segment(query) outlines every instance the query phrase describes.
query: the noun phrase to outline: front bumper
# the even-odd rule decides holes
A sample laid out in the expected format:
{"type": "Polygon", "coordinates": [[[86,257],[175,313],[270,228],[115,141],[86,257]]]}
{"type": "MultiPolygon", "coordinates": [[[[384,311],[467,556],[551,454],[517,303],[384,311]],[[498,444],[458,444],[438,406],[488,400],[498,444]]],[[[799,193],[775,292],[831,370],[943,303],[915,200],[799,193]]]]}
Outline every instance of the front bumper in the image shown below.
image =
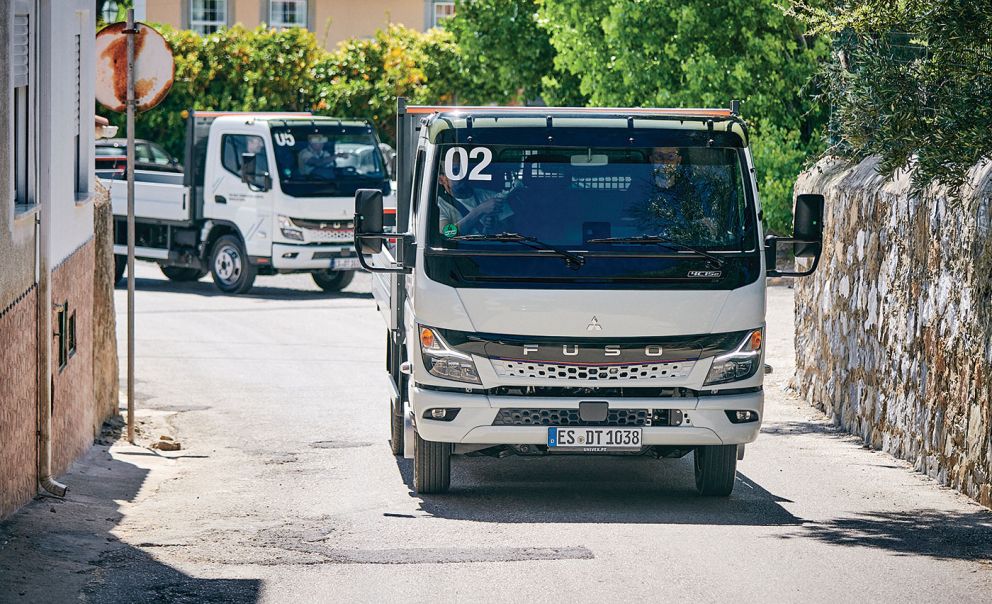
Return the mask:
{"type": "Polygon", "coordinates": [[[763,411],[763,392],[718,396],[666,398],[602,397],[593,395],[585,398],[557,397],[491,396],[483,394],[466,394],[411,387],[411,402],[417,432],[427,441],[480,445],[547,444],[547,426],[492,426],[501,408],[578,409],[580,401],[606,401],[611,409],[677,409],[682,411],[686,419],[681,426],[646,426],[642,428],[642,442],[646,445],[662,445],[683,446],[741,444],[753,442],[759,433],[763,411]],[[440,421],[423,418],[424,412],[436,407],[461,409],[452,421],[440,421]],[[758,421],[740,424],[731,423],[726,410],[749,410],[758,413],[758,421]]]}
{"type": "Polygon", "coordinates": [[[272,266],[278,270],[313,270],[330,269],[335,258],[357,258],[353,242],[329,245],[325,244],[301,245],[274,243],[272,247],[272,266]]]}

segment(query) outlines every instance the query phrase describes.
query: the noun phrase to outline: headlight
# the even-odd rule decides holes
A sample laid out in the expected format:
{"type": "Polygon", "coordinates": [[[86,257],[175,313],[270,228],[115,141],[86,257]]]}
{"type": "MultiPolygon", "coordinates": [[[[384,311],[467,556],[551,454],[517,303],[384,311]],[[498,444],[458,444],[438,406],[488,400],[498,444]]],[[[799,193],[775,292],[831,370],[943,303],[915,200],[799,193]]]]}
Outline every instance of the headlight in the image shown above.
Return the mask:
{"type": "Polygon", "coordinates": [[[296,226],[289,217],[280,215],[278,217],[281,233],[285,238],[300,241],[304,241],[303,232],[299,229],[296,226]]]}
{"type": "Polygon", "coordinates": [[[761,328],[750,332],[733,352],[719,356],[715,358],[706,378],[704,386],[726,383],[750,378],[755,374],[759,366],[760,362],[763,333],[761,328]]]}
{"type": "Polygon", "coordinates": [[[450,347],[436,331],[426,327],[419,327],[419,334],[420,344],[424,363],[430,373],[435,376],[456,381],[478,384],[481,384],[475,365],[471,357],[450,347]]]}

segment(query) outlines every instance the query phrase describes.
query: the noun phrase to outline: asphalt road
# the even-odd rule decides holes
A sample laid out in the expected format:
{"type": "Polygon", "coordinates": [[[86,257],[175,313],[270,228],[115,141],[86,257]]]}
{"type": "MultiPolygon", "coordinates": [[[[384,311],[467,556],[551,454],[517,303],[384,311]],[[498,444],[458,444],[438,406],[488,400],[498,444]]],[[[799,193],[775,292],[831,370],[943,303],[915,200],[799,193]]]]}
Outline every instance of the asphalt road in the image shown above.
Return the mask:
{"type": "MultiPolygon", "coordinates": [[[[704,499],[694,495],[691,460],[583,458],[455,459],[451,494],[421,498],[411,492],[412,466],[389,453],[382,323],[362,274],[343,295],[323,295],[305,275],[259,278],[251,294],[241,297],[218,296],[208,280],[182,286],[165,281],[153,266],[142,264],[137,272],[137,390],[144,445],[164,432],[182,443],[182,451],[161,454],[130,446],[98,447],[66,479],[82,503],[69,501],[51,515],[37,501],[0,532],[0,546],[21,536],[20,549],[0,547],[0,571],[11,581],[10,602],[52,593],[54,582],[39,585],[31,573],[14,574],[16,553],[25,565],[39,546],[26,545],[32,527],[76,535],[41,552],[59,593],[80,593],[84,601],[308,601],[698,601],[702,600],[990,602],[992,591],[992,513],[836,430],[784,388],[792,373],[792,290],[780,287],[769,289],[768,357],[775,370],[766,383],[766,418],[763,433],[739,466],[738,485],[730,499],[704,499]]],[[[119,325],[123,325],[125,291],[118,289],[119,325]]]]}

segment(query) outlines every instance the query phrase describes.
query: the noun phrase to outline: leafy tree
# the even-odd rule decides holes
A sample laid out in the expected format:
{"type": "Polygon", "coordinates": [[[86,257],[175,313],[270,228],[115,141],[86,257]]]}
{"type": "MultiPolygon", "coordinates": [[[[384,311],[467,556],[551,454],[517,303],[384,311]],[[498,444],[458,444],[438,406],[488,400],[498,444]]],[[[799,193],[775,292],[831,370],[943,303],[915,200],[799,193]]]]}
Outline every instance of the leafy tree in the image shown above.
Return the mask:
{"type": "Polygon", "coordinates": [[[549,33],[541,22],[538,0],[458,0],[455,16],[444,23],[444,28],[453,34],[461,54],[461,66],[466,86],[458,93],[458,101],[467,104],[502,103],[523,104],[540,100],[547,97],[570,104],[584,104],[584,99],[578,94],[577,79],[556,69],[554,63],[555,51],[550,42],[549,33]]]}
{"type": "Polygon", "coordinates": [[[992,11],[988,2],[962,2],[958,0],[847,0],[828,3],[793,2],[791,12],[815,29],[835,36],[834,51],[820,73],[826,92],[821,100],[832,108],[831,133],[836,143],[831,150],[857,158],[878,154],[881,158],[880,170],[887,175],[900,168],[913,167],[913,181],[916,188],[935,182],[960,186],[968,169],[992,152],[992,139],[989,128],[992,118],[992,36],[992,11]]]}
{"type": "Polygon", "coordinates": [[[803,25],[777,8],[774,0],[638,0],[541,0],[540,22],[550,33],[557,67],[579,78],[580,92],[594,105],[617,106],[726,106],[732,98],[743,100],[742,111],[752,127],[755,159],[768,227],[784,233],[791,220],[792,184],[808,155],[821,149],[821,132],[825,118],[803,89],[828,51],[826,41],[808,36],[803,25]]]}

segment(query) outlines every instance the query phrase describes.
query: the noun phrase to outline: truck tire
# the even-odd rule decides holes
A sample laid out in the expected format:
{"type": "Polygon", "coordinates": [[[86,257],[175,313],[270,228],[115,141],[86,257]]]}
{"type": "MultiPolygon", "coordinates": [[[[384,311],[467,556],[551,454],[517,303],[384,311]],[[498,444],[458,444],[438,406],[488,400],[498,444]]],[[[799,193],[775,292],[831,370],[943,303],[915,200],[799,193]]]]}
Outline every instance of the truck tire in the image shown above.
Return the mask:
{"type": "Polygon", "coordinates": [[[451,444],[427,441],[421,438],[419,433],[415,433],[414,454],[414,489],[419,494],[438,494],[447,492],[450,485],[451,463],[451,444]]]}
{"type": "Polygon", "coordinates": [[[115,270],[114,275],[114,284],[117,285],[121,284],[127,265],[127,257],[120,255],[114,255],[115,270]]]}
{"type": "Polygon", "coordinates": [[[694,471],[696,487],[699,495],[725,497],[730,495],[735,485],[737,456],[737,445],[717,445],[713,446],[699,446],[694,449],[694,471]]]}
{"type": "MultiPolygon", "coordinates": [[[[391,451],[394,456],[402,456],[404,452],[404,432],[405,430],[403,413],[395,414],[392,403],[389,406],[390,420],[390,443],[391,451]]],[[[400,405],[404,404],[400,400],[400,405]]]]}
{"type": "Polygon", "coordinates": [[[161,271],[169,280],[179,282],[188,282],[197,281],[207,273],[199,269],[182,267],[161,266],[161,271]]]}
{"type": "Polygon", "coordinates": [[[211,256],[211,271],[214,284],[220,291],[230,294],[244,294],[250,290],[256,277],[256,268],[249,261],[242,242],[239,238],[233,235],[223,235],[214,244],[211,256]]]}
{"type": "Polygon", "coordinates": [[[340,291],[350,284],[354,277],[355,271],[338,271],[327,270],[312,273],[312,277],[314,281],[322,290],[327,292],[340,291]]]}

